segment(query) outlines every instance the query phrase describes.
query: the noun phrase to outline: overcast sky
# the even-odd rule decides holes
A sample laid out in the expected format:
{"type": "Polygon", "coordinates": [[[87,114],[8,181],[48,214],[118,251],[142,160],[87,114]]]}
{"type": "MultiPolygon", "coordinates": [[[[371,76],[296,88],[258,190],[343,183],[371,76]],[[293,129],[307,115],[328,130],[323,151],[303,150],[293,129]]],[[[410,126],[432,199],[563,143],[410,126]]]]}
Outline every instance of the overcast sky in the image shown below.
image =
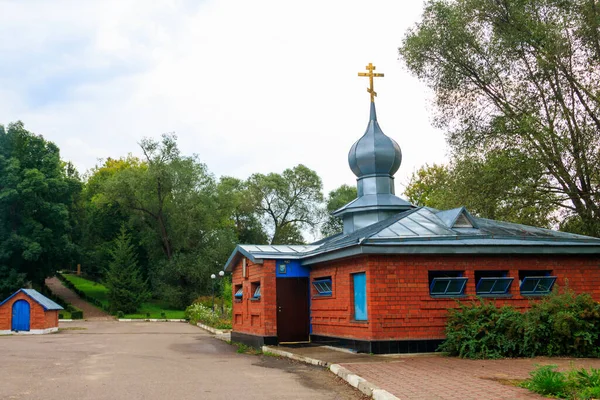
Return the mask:
{"type": "Polygon", "coordinates": [[[353,143],[364,133],[368,120],[369,96],[365,89],[369,80],[356,76],[371,61],[385,77],[376,81],[378,118],[383,131],[398,142],[403,152],[403,163],[395,178],[398,195],[412,172],[425,163],[444,162],[446,150],[443,134],[431,127],[431,93],[406,70],[396,51],[407,29],[419,19],[422,9],[421,0],[310,0],[294,1],[278,0],[134,1],[0,0],[0,124],[22,120],[28,129],[59,145],[63,159],[73,161],[82,173],[103,158],[139,154],[138,141],[145,136],[158,138],[162,132],[176,132],[183,154],[196,153],[216,176],[228,175],[244,178],[255,172],[280,172],[301,162],[321,175],[326,192],[344,183],[354,185],[356,181],[347,164],[347,153],[353,143]]]}

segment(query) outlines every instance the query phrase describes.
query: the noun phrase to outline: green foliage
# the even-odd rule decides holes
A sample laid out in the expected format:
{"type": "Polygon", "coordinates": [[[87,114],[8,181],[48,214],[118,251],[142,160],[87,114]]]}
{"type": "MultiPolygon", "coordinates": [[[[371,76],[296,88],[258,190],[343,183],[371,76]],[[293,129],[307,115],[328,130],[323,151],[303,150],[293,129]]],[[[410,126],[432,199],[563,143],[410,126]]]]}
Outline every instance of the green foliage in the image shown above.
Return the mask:
{"type": "Polygon", "coordinates": [[[552,294],[532,304],[531,308],[522,314],[508,305],[499,309],[492,303],[482,300],[467,305],[459,303],[459,308],[449,311],[446,329],[446,339],[439,349],[454,355],[467,358],[529,357],[536,356],[562,356],[595,357],[599,355],[598,347],[600,343],[600,304],[596,303],[588,294],[575,295],[571,290],[565,290],[563,294],[555,290],[552,294]]]}
{"type": "Polygon", "coordinates": [[[104,305],[108,305],[108,289],[103,285],[97,282],[93,281],[71,274],[58,274],[57,276],[66,286],[74,291],[80,297],[85,300],[96,301],[104,305]]]}
{"type": "Polygon", "coordinates": [[[225,309],[225,316],[220,315],[218,311],[218,307],[214,307],[217,312],[214,312],[210,306],[204,304],[202,303],[194,303],[187,308],[185,312],[186,317],[191,323],[195,324],[199,322],[206,325],[219,329],[231,329],[231,309],[225,309]]]}
{"type": "Polygon", "coordinates": [[[580,357],[600,356],[599,348],[600,342],[600,304],[593,300],[589,294],[581,294],[577,295],[572,291],[567,289],[561,295],[556,292],[540,301],[535,303],[524,315],[524,328],[523,345],[526,350],[525,355],[545,355],[549,356],[568,355],[580,357]]]}
{"type": "Polygon", "coordinates": [[[435,94],[435,124],[445,130],[454,158],[480,158],[487,161],[494,151],[507,151],[525,155],[528,163],[512,163],[520,183],[533,163],[535,173],[525,189],[534,197],[548,198],[567,216],[577,215],[581,222],[575,227],[583,234],[600,235],[600,164],[600,98],[597,94],[600,90],[600,23],[596,2],[585,0],[558,1],[536,0],[427,0],[421,21],[407,33],[399,51],[409,70],[428,85],[435,94]]]}
{"type": "Polygon", "coordinates": [[[593,368],[589,370],[582,368],[578,370],[574,370],[562,372],[556,370],[556,365],[547,365],[538,367],[530,373],[531,378],[523,382],[521,386],[539,394],[558,398],[573,399],[580,399],[585,400],[598,398],[600,394],[600,371],[593,368]]]}
{"type": "Polygon", "coordinates": [[[556,371],[556,365],[545,365],[547,366],[542,366],[531,372],[531,379],[527,381],[524,386],[533,391],[542,395],[549,396],[547,395],[554,396],[561,398],[565,398],[567,395],[569,383],[563,373],[556,371]]]}
{"type": "Polygon", "coordinates": [[[25,286],[26,273],[20,273],[16,270],[5,265],[0,265],[0,298],[4,299],[11,295],[19,289],[25,286]]]}
{"type": "Polygon", "coordinates": [[[349,186],[344,184],[329,193],[327,200],[326,209],[328,214],[326,219],[321,228],[321,234],[326,237],[343,232],[343,221],[338,217],[331,216],[331,213],[357,198],[357,189],[353,186],[349,186]]]}
{"type": "Polygon", "coordinates": [[[69,211],[74,199],[81,188],[80,182],[72,174],[68,175],[66,165],[60,161],[59,149],[52,143],[26,130],[21,122],[16,122],[5,127],[0,125],[0,294],[11,293],[23,286],[25,280],[41,286],[46,277],[54,275],[57,268],[74,264],[73,259],[78,251],[72,240],[72,222],[69,211]]]}
{"type": "Polygon", "coordinates": [[[455,158],[449,166],[436,165],[423,167],[414,173],[405,191],[407,198],[414,204],[440,209],[449,209],[465,206],[472,213],[480,217],[536,226],[549,227],[554,221],[557,197],[551,193],[541,193],[535,188],[541,185],[549,185],[537,163],[526,154],[513,150],[493,150],[482,156],[455,158]]]}
{"type": "Polygon", "coordinates": [[[320,221],[322,213],[321,204],[323,200],[322,187],[322,181],[316,172],[301,164],[291,169],[286,169],[282,174],[272,173],[267,175],[259,174],[253,174],[248,181],[248,188],[257,206],[261,217],[267,223],[268,231],[272,233],[270,244],[297,244],[305,242],[300,231],[304,228],[315,228],[320,221]]]}
{"type": "Polygon", "coordinates": [[[459,308],[449,310],[448,321],[446,327],[446,339],[439,350],[462,357],[476,359],[485,359],[518,356],[522,354],[522,339],[521,335],[522,315],[511,307],[498,308],[492,303],[481,300],[470,304],[459,303],[459,308]]]}
{"type": "Polygon", "coordinates": [[[142,278],[136,258],[131,240],[123,226],[119,235],[115,240],[113,249],[111,251],[112,260],[106,273],[105,282],[108,292],[109,305],[111,312],[123,311],[125,313],[133,313],[137,311],[142,303],[149,299],[149,293],[147,289],[146,281],[142,278]]]}
{"type": "Polygon", "coordinates": [[[83,311],[73,307],[71,311],[70,310],[71,315],[71,319],[83,319],[83,311]]]}
{"type": "Polygon", "coordinates": [[[125,316],[124,312],[119,310],[116,314],[117,318],[121,319],[125,317],[125,316]]]}

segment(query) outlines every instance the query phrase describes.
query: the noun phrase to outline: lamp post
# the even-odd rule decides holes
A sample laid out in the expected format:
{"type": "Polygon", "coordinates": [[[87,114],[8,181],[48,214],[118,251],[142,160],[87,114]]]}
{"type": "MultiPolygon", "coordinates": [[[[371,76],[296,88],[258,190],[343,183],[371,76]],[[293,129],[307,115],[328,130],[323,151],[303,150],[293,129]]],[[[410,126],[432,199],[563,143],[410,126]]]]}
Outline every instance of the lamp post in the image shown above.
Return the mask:
{"type": "MultiPolygon", "coordinates": [[[[217,276],[215,274],[211,274],[212,286],[212,311],[214,314],[215,310],[215,286],[215,281],[217,276]]],[[[223,277],[225,273],[221,270],[218,274],[221,279],[223,277]]]]}

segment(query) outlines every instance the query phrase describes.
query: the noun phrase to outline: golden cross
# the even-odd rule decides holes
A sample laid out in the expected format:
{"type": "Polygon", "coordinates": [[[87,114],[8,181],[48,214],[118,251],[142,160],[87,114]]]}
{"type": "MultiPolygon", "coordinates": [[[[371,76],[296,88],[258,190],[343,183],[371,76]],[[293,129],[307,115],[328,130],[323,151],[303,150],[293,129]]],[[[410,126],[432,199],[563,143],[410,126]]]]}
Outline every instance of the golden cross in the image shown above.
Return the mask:
{"type": "Polygon", "coordinates": [[[371,102],[374,102],[374,100],[377,95],[377,94],[374,90],[374,82],[373,78],[376,77],[384,77],[384,73],[376,73],[372,72],[377,68],[371,63],[369,63],[369,65],[365,67],[369,72],[360,72],[359,71],[358,76],[365,77],[369,77],[370,88],[367,88],[367,92],[369,92],[371,96],[371,102]]]}

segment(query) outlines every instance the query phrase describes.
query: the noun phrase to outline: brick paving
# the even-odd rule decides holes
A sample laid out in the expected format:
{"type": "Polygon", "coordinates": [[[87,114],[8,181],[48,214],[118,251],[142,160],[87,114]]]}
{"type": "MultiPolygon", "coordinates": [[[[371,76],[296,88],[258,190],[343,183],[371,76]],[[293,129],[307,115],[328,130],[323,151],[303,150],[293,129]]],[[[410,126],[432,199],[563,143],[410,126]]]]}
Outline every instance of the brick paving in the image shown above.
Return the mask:
{"type": "Polygon", "coordinates": [[[111,320],[115,319],[102,310],[83,300],[75,293],[71,290],[63,285],[63,283],[55,277],[45,279],[46,285],[55,295],[83,311],[83,315],[86,320],[111,320]]]}
{"type": "Polygon", "coordinates": [[[492,360],[468,360],[446,357],[433,356],[397,359],[391,362],[343,363],[341,365],[361,377],[402,399],[427,400],[453,399],[472,400],[542,399],[542,397],[521,388],[500,382],[503,381],[528,378],[530,372],[538,365],[557,364],[561,370],[573,368],[589,367],[600,368],[600,360],[593,359],[544,358],[492,360]]]}

